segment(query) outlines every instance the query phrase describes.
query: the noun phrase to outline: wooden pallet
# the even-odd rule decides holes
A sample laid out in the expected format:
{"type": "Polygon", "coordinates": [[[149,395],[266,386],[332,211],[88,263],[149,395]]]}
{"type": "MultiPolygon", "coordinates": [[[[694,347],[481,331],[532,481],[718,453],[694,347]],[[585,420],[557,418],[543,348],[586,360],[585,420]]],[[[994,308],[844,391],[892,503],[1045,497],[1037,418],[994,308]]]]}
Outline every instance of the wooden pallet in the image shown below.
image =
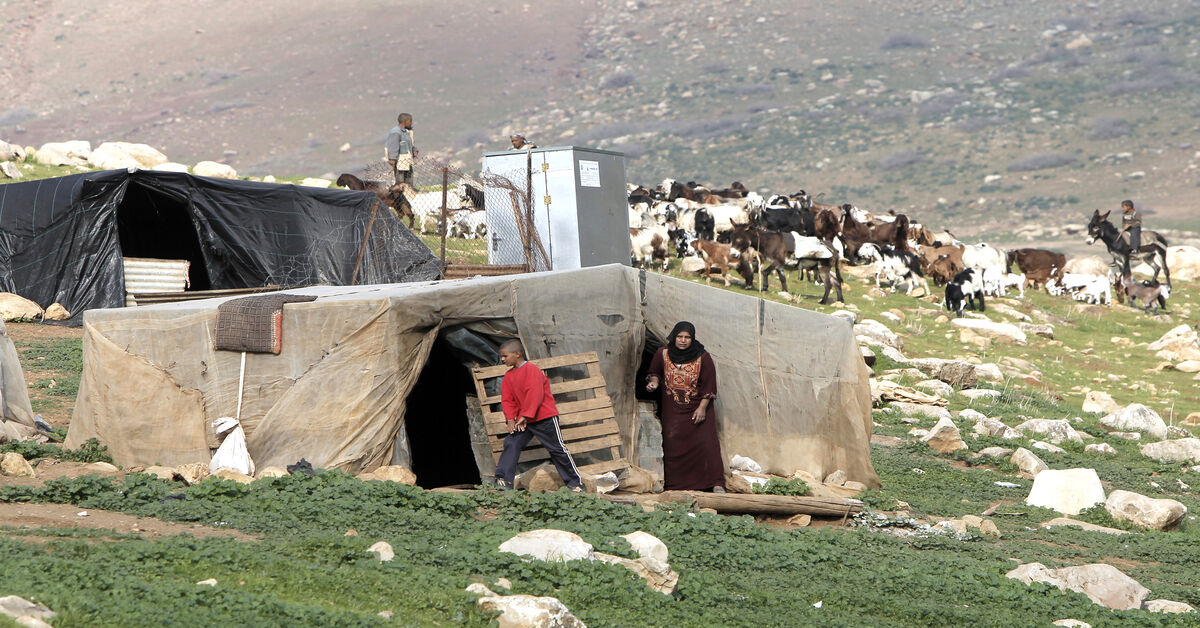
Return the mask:
{"type": "MultiPolygon", "coordinates": [[[[608,394],[596,352],[584,353],[533,360],[551,379],[551,393],[555,395],[563,441],[574,458],[586,454],[591,458],[604,457],[609,459],[578,467],[582,473],[599,474],[609,471],[622,471],[629,466],[620,453],[620,436],[611,399],[608,394]],[[565,367],[585,367],[587,376],[581,379],[565,379],[552,372],[565,367]],[[589,398],[560,401],[560,396],[585,397],[590,392],[589,398]]],[[[502,365],[472,369],[476,391],[483,411],[484,424],[494,459],[498,462],[508,430],[500,405],[501,395],[487,395],[486,381],[502,377],[508,368],[502,365]]],[[[521,454],[519,462],[548,460],[550,455],[534,438],[521,454]]]]}

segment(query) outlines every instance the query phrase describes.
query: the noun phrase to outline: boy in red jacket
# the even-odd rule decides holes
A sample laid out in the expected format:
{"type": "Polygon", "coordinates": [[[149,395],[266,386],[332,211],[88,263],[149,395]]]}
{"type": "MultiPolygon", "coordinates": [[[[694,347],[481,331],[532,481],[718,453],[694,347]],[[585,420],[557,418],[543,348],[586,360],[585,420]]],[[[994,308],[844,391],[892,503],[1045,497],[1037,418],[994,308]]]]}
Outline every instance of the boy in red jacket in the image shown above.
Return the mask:
{"type": "Polygon", "coordinates": [[[520,453],[534,435],[547,451],[565,484],[575,492],[583,492],[580,475],[562,439],[557,410],[547,377],[536,365],[526,360],[521,342],[514,339],[503,343],[499,350],[500,359],[509,369],[501,383],[501,403],[509,432],[495,473],[497,486],[506,490],[512,488],[520,453]]]}

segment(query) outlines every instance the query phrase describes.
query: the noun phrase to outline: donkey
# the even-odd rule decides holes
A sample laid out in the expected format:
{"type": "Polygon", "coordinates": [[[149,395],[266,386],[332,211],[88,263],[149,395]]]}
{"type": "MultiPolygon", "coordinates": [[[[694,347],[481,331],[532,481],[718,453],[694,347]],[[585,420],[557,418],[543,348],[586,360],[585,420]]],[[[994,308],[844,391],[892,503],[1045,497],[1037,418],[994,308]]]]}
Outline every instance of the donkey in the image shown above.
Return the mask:
{"type": "Polygon", "coordinates": [[[1166,260],[1166,251],[1168,244],[1165,238],[1156,232],[1147,230],[1142,231],[1142,244],[1137,251],[1131,252],[1128,240],[1108,219],[1110,212],[1102,214],[1096,209],[1087,227],[1089,236],[1086,241],[1090,246],[1098,239],[1104,243],[1113,260],[1111,266],[1116,269],[1129,268],[1135,260],[1144,262],[1154,269],[1154,275],[1152,281],[1156,282],[1160,270],[1164,273],[1167,287],[1171,285],[1170,275],[1166,260]],[[1155,261],[1161,258],[1161,266],[1155,261]]]}

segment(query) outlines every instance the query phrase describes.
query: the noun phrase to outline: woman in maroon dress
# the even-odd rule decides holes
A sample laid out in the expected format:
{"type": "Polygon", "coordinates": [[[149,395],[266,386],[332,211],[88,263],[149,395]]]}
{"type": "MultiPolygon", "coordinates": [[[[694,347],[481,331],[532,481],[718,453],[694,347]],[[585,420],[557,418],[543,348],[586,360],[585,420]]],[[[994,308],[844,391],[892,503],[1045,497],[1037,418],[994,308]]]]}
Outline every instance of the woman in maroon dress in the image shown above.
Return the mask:
{"type": "Polygon", "coordinates": [[[667,345],[655,353],[649,369],[646,391],[662,388],[661,409],[666,490],[710,490],[725,493],[724,464],[720,449],[713,403],[717,387],[715,365],[701,343],[695,339],[695,326],[682,320],[672,330],[667,345]]]}

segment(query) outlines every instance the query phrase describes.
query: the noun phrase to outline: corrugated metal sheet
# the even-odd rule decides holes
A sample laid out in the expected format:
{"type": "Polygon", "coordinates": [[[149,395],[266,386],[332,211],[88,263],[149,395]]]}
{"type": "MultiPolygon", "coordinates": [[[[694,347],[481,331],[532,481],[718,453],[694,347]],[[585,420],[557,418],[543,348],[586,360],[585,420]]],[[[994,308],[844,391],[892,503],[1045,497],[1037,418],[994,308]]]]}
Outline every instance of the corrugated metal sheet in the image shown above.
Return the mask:
{"type": "Polygon", "coordinates": [[[137,305],[132,295],[149,293],[182,292],[189,286],[188,277],[190,262],[186,260],[173,260],[142,258],[131,258],[125,257],[123,261],[125,280],[126,306],[137,305]]]}

